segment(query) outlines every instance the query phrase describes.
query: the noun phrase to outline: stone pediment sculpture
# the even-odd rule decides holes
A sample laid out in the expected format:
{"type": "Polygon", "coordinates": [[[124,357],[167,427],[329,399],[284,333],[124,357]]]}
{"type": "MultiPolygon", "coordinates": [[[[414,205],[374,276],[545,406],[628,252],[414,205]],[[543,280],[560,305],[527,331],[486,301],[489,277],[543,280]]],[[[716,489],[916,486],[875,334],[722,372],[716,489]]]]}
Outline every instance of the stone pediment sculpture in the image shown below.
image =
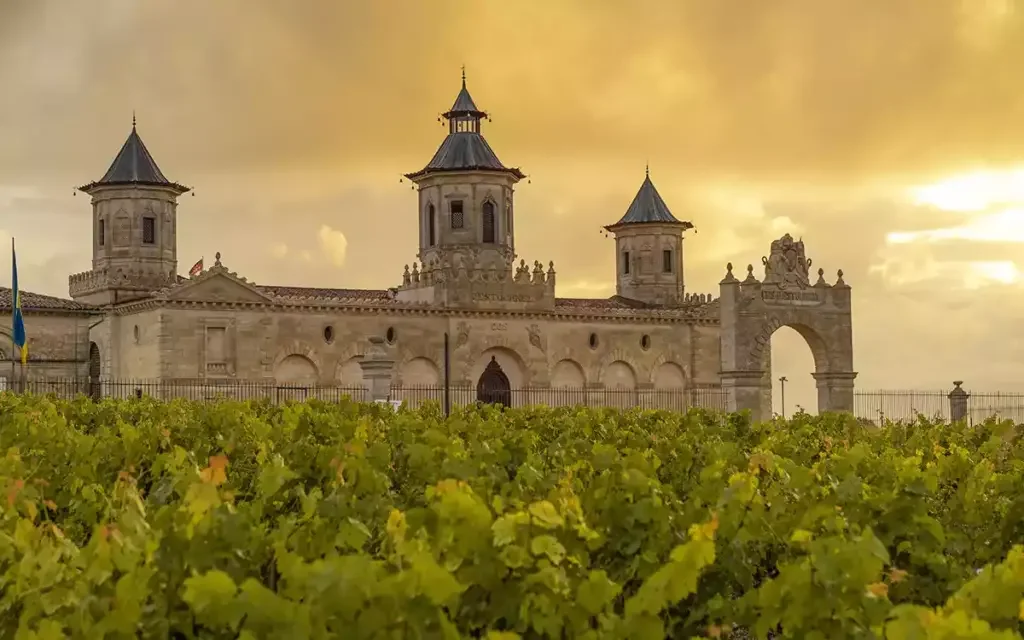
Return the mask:
{"type": "Polygon", "coordinates": [[[781,288],[795,287],[804,288],[809,286],[809,272],[812,261],[806,257],[804,243],[800,240],[794,240],[791,235],[787,233],[779,239],[772,242],[770,255],[762,258],[765,270],[764,284],[776,284],[781,288]]]}
{"type": "Polygon", "coordinates": [[[223,266],[220,261],[220,254],[217,252],[215,265],[197,276],[163,292],[167,300],[214,302],[224,302],[269,303],[273,301],[268,295],[255,286],[223,266]]]}

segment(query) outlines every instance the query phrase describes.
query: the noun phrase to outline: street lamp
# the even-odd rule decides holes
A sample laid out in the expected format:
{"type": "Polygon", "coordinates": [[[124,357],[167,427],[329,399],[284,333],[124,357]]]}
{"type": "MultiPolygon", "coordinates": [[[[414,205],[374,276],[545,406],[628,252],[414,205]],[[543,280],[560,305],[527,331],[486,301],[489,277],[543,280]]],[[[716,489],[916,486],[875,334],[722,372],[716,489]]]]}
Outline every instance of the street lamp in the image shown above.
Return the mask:
{"type": "Polygon", "coordinates": [[[786,416],[785,401],[785,383],[787,382],[787,378],[784,376],[780,376],[779,380],[781,388],[781,414],[784,420],[786,416]]]}

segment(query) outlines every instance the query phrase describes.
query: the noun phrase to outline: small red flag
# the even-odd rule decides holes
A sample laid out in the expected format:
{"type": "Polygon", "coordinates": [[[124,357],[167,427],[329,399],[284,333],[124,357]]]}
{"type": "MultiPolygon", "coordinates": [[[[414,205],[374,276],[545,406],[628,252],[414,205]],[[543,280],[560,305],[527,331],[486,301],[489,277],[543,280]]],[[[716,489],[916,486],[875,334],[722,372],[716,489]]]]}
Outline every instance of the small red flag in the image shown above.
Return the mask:
{"type": "Polygon", "coordinates": [[[203,270],[203,258],[199,258],[201,259],[195,263],[192,267],[189,272],[189,276],[192,277],[199,275],[203,270]]]}

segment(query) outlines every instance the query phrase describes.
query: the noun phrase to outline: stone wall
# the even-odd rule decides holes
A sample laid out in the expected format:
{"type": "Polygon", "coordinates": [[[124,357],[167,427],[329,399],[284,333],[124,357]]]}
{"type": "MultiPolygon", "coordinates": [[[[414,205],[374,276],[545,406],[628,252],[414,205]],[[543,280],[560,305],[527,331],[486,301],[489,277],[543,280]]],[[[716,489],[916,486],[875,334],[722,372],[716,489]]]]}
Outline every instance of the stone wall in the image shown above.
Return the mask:
{"type": "MultiPolygon", "coordinates": [[[[69,378],[84,377],[88,375],[89,329],[91,317],[85,314],[40,315],[25,311],[23,315],[29,348],[29,359],[24,377],[33,379],[48,378],[69,378]]],[[[0,385],[4,385],[11,376],[12,368],[11,314],[7,311],[0,322],[0,376],[3,380],[0,385]]],[[[21,377],[20,360],[15,367],[15,378],[21,377]]]]}
{"type": "Polygon", "coordinates": [[[449,331],[452,384],[475,386],[485,366],[493,357],[502,367],[513,389],[527,387],[665,389],[717,384],[719,360],[717,326],[603,322],[590,323],[544,318],[525,318],[496,314],[491,317],[387,314],[276,312],[231,309],[226,311],[166,308],[122,317],[106,329],[97,327],[96,336],[116,335],[116,348],[104,350],[118,364],[109,374],[121,378],[277,380],[284,383],[359,386],[364,383],[358,359],[365,354],[370,336],[383,336],[395,362],[395,386],[434,386],[442,383],[444,332],[449,331]]]}

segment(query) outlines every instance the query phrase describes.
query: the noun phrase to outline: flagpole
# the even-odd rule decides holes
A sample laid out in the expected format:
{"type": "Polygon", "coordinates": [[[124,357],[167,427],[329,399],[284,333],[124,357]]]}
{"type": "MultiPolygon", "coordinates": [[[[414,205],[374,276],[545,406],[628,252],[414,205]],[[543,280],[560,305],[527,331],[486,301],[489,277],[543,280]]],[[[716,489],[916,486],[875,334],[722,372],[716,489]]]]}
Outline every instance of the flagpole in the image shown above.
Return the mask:
{"type": "MultiPolygon", "coordinates": [[[[16,391],[16,375],[15,371],[16,351],[16,347],[14,335],[14,322],[17,300],[15,299],[14,282],[14,274],[12,270],[11,308],[11,319],[12,323],[11,330],[11,366],[10,387],[12,391],[16,391]]],[[[12,266],[15,253],[15,240],[13,235],[11,239],[12,253],[12,266]]]]}

